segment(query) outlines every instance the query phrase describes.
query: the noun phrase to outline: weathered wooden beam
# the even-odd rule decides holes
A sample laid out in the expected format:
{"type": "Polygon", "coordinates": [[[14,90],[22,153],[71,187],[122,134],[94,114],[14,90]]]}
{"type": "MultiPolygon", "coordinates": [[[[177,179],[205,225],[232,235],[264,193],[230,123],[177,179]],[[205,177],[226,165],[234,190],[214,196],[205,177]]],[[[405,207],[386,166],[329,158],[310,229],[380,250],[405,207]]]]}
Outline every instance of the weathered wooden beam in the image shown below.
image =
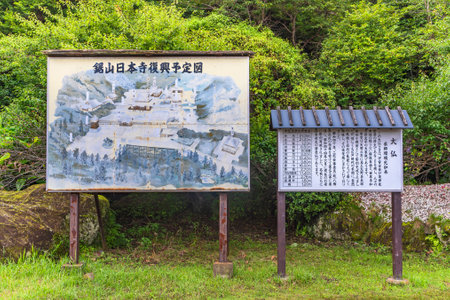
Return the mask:
{"type": "Polygon", "coordinates": [[[320,121],[317,114],[315,107],[313,105],[312,110],[312,112],[317,126],[320,126],[320,121]]]}
{"type": "Polygon", "coordinates": [[[382,123],[381,117],[378,111],[378,108],[375,106],[374,105],[373,110],[374,112],[378,122],[381,127],[383,125],[383,121],[382,123]]]}
{"type": "Polygon", "coordinates": [[[280,106],[277,106],[276,108],[277,112],[278,122],[279,126],[282,126],[283,125],[281,111],[280,106]]]}
{"type": "Polygon", "coordinates": [[[341,125],[344,126],[345,124],[344,117],[343,119],[342,111],[340,106],[337,106],[337,110],[341,125]]]}
{"type": "Polygon", "coordinates": [[[326,105],[325,110],[327,116],[328,122],[330,126],[333,126],[333,122],[331,116],[328,106],[327,107],[326,105]]]}
{"type": "Polygon", "coordinates": [[[303,107],[300,107],[299,110],[301,121],[303,126],[306,126],[306,121],[305,119],[303,107]]]}
{"type": "Polygon", "coordinates": [[[407,126],[408,124],[408,123],[401,107],[399,106],[398,105],[397,109],[400,116],[404,125],[407,126]]]}
{"type": "Polygon", "coordinates": [[[395,124],[395,122],[391,114],[390,110],[388,106],[385,106],[385,110],[392,126],[396,125],[395,124]]]}
{"type": "Polygon", "coordinates": [[[247,56],[251,57],[255,54],[251,51],[193,51],[181,50],[177,51],[155,50],[145,50],[123,49],[118,50],[96,49],[90,50],[46,50],[42,51],[43,54],[52,57],[112,57],[133,56],[140,57],[175,56],[247,56]]]}
{"type": "Polygon", "coordinates": [[[367,127],[368,126],[370,126],[370,121],[367,114],[366,110],[364,106],[363,105],[361,109],[363,114],[367,127]]]}
{"type": "Polygon", "coordinates": [[[351,115],[351,117],[355,126],[359,124],[358,123],[355,115],[354,110],[352,106],[349,106],[349,110],[351,115]]]}
{"type": "Polygon", "coordinates": [[[292,126],[294,125],[293,120],[291,106],[288,106],[288,111],[289,125],[292,126]]]}

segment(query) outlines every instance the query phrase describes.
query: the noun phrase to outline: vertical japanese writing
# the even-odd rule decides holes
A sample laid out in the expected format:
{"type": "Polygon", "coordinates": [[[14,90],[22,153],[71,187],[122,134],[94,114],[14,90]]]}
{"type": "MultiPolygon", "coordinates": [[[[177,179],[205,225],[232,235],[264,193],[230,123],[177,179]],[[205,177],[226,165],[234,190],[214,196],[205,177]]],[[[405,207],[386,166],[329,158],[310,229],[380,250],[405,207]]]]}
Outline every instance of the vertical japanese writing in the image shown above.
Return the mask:
{"type": "Polygon", "coordinates": [[[387,142],[384,142],[383,146],[384,164],[384,174],[388,174],[388,146],[387,142]]]}
{"type": "Polygon", "coordinates": [[[304,187],[311,186],[312,182],[311,180],[312,176],[312,138],[309,130],[299,132],[298,130],[286,130],[283,134],[281,139],[282,145],[282,162],[283,173],[282,184],[286,187],[304,187]]]}
{"type": "Polygon", "coordinates": [[[385,179],[390,173],[391,168],[390,163],[401,161],[398,157],[401,153],[401,148],[397,146],[399,138],[391,138],[393,133],[388,131],[383,133],[375,129],[350,129],[346,130],[332,129],[308,130],[292,129],[284,131],[283,140],[283,166],[284,170],[283,185],[291,188],[312,186],[317,189],[328,188],[337,188],[343,190],[351,190],[356,188],[360,190],[379,188],[391,183],[392,179],[385,179]]]}
{"type": "Polygon", "coordinates": [[[382,148],[381,139],[381,135],[378,131],[377,138],[377,146],[378,152],[377,150],[378,156],[377,162],[378,172],[378,186],[382,187],[382,148]]]}
{"type": "Polygon", "coordinates": [[[301,144],[301,158],[300,163],[302,167],[300,174],[301,182],[302,186],[308,187],[312,186],[312,151],[311,147],[312,143],[312,135],[310,130],[306,130],[303,134],[303,139],[301,144]]]}
{"type": "Polygon", "coordinates": [[[331,173],[331,181],[333,186],[336,186],[336,176],[337,178],[336,169],[336,151],[337,135],[336,130],[332,130],[332,138],[333,136],[332,144],[331,155],[333,162],[331,173]]]}

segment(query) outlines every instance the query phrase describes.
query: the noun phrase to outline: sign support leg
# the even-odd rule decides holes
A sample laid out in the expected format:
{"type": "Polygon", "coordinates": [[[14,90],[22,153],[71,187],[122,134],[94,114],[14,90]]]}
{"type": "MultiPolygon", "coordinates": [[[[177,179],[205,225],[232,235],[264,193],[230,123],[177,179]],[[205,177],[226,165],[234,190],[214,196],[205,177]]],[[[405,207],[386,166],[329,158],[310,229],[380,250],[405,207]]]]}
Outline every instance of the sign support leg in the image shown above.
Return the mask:
{"type": "Polygon", "coordinates": [[[393,278],[388,278],[388,282],[394,284],[407,284],[409,281],[402,278],[402,224],[401,197],[401,192],[393,192],[391,200],[392,202],[392,249],[393,271],[393,278]]]}
{"type": "Polygon", "coordinates": [[[231,278],[233,271],[233,263],[228,261],[228,201],[226,193],[220,193],[219,210],[219,262],[215,262],[213,266],[213,270],[214,276],[218,276],[226,278],[231,278]]]}
{"type": "Polygon", "coordinates": [[[101,239],[103,252],[104,251],[107,250],[107,246],[105,237],[103,224],[101,214],[98,195],[99,194],[95,193],[94,196],[95,203],[98,221],[99,225],[101,239]]]}
{"type": "Polygon", "coordinates": [[[70,224],[69,228],[70,232],[70,236],[69,240],[70,244],[69,254],[71,259],[74,264],[79,264],[79,193],[70,193],[70,224]]]}
{"type": "Polygon", "coordinates": [[[401,208],[401,193],[395,191],[392,195],[392,245],[393,267],[393,278],[399,280],[397,279],[402,279],[402,231],[401,208]]]}
{"type": "Polygon", "coordinates": [[[226,193],[220,193],[219,215],[219,262],[227,262],[228,246],[228,220],[227,216],[228,212],[228,201],[226,193]]]}
{"type": "Polygon", "coordinates": [[[285,193],[281,192],[277,192],[277,257],[278,275],[282,278],[286,276],[286,244],[285,221],[285,193]]]}

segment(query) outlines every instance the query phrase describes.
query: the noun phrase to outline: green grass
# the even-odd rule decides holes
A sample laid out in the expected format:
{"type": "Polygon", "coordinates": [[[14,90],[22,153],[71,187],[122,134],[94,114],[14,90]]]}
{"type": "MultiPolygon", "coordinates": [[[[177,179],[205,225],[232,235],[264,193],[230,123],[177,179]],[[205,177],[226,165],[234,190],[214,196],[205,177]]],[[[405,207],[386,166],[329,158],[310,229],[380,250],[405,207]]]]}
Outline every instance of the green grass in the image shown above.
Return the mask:
{"type": "Polygon", "coordinates": [[[217,241],[198,239],[183,240],[170,238],[159,242],[155,241],[151,249],[145,250],[141,248],[112,251],[102,255],[84,250],[82,261],[86,262],[82,269],[69,270],[61,268],[62,264],[67,263],[67,258],[55,261],[45,256],[34,253],[15,262],[9,260],[0,264],[0,298],[7,299],[62,298],[66,299],[83,298],[117,298],[121,299],[150,298],[240,298],[259,299],[338,298],[450,298],[450,265],[446,254],[436,257],[428,257],[423,254],[405,254],[403,267],[404,277],[411,281],[408,286],[391,286],[385,282],[392,273],[391,257],[387,249],[350,244],[339,245],[306,243],[298,241],[287,248],[287,280],[281,280],[276,274],[276,243],[272,240],[253,240],[236,237],[230,244],[230,259],[234,264],[234,277],[230,279],[214,278],[212,274],[212,264],[218,255],[218,246],[217,241]],[[86,273],[94,273],[93,281],[82,276],[86,273]]]}

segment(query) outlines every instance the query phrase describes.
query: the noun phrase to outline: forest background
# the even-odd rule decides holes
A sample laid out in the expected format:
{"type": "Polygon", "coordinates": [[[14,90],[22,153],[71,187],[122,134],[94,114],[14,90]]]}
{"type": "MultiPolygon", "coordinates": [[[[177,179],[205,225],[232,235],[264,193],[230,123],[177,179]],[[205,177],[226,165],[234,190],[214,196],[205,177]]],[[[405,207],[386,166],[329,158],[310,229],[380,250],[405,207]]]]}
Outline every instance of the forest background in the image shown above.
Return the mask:
{"type": "MultiPolygon", "coordinates": [[[[276,133],[269,131],[269,111],[277,106],[332,108],[338,105],[344,107],[400,106],[408,111],[415,128],[404,132],[405,184],[447,183],[450,178],[449,140],[450,92],[450,33],[449,1],[443,0],[386,0],[382,1],[324,0],[285,0],[263,1],[232,0],[158,1],[128,0],[111,1],[89,0],[72,1],[32,0],[0,0],[0,189],[19,190],[35,183],[45,183],[46,77],[46,58],[41,51],[48,49],[130,49],[153,50],[247,50],[256,52],[250,63],[251,177],[252,192],[233,195],[230,218],[264,218],[274,215],[276,183],[276,133]]],[[[339,193],[287,193],[288,217],[292,225],[299,227],[327,211],[334,210],[348,195],[339,193]]],[[[180,195],[154,194],[154,198],[172,203],[161,207],[162,215],[172,214],[187,209],[214,214],[217,196],[208,194],[180,195]]]]}

